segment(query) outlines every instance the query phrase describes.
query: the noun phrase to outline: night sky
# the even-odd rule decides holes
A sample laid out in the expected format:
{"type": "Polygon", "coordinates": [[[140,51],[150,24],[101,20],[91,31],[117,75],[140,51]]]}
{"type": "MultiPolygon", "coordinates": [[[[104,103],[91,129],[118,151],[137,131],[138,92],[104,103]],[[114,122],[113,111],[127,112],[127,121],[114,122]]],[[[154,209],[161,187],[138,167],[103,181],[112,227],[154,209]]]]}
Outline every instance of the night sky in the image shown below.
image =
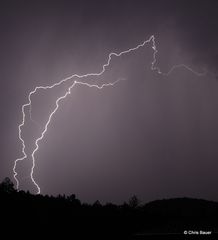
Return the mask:
{"type": "MultiPolygon", "coordinates": [[[[74,194],[83,201],[88,202],[96,201],[122,203],[134,194],[144,202],[157,199],[176,197],[194,197],[218,201],[217,189],[218,175],[218,47],[218,1],[128,1],[84,1],[17,1],[7,0],[0,3],[0,77],[1,81],[0,108],[1,133],[0,180],[7,176],[13,179],[13,165],[16,158],[22,157],[22,145],[18,137],[18,126],[22,120],[21,106],[28,101],[28,93],[39,85],[51,85],[70,75],[100,72],[107,61],[110,52],[120,52],[136,46],[154,35],[158,51],[156,64],[163,72],[167,72],[176,64],[184,63],[197,72],[207,71],[206,76],[197,76],[185,68],[177,68],[168,76],[161,75],[156,71],[150,71],[154,53],[151,42],[136,51],[119,57],[112,56],[111,64],[102,77],[82,79],[86,82],[99,84],[113,82],[120,78],[126,78],[112,87],[106,87],[101,90],[84,86],[76,86],[68,97],[60,103],[60,107],[52,120],[44,139],[39,144],[40,148],[36,155],[36,166],[34,172],[34,178],[41,188],[41,194],[74,194]]],[[[33,149],[35,138],[40,135],[51,112],[54,108],[56,99],[65,93],[73,80],[54,89],[38,92],[32,98],[32,117],[37,124],[27,120],[23,133],[29,155],[33,149]]],[[[31,159],[27,158],[17,166],[20,188],[35,193],[36,189],[30,178],[31,159]]]]}

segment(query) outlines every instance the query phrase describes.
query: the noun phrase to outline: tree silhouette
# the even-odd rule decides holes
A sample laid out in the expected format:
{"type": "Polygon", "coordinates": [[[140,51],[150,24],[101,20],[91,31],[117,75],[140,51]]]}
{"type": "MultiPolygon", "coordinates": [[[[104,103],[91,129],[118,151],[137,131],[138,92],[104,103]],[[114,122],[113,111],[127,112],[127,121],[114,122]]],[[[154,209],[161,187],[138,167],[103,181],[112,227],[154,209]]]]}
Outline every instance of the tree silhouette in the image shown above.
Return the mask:
{"type": "MultiPolygon", "coordinates": [[[[66,233],[66,237],[73,232],[75,239],[83,237],[87,239],[98,236],[108,235],[108,238],[113,239],[115,235],[120,239],[129,239],[128,236],[141,236],[156,232],[161,236],[161,234],[170,233],[183,234],[184,230],[189,229],[205,229],[213,232],[217,232],[218,226],[217,222],[218,216],[218,202],[206,201],[207,200],[185,198],[156,200],[145,204],[141,203],[137,196],[133,195],[126,204],[126,201],[121,205],[116,205],[111,203],[101,204],[99,200],[92,204],[82,203],[77,199],[75,193],[68,196],[59,194],[57,197],[46,195],[35,195],[25,191],[15,191],[13,182],[9,178],[5,178],[0,184],[0,233],[3,237],[3,230],[7,235],[8,222],[13,218],[19,216],[23,221],[16,221],[14,226],[16,237],[18,233],[24,234],[21,230],[23,225],[35,233],[37,225],[37,230],[41,238],[41,233],[53,234],[55,238],[60,234],[61,236],[66,233]]],[[[65,237],[60,238],[65,240],[65,237]]]]}
{"type": "Polygon", "coordinates": [[[12,193],[16,191],[14,188],[14,183],[9,179],[11,178],[6,177],[0,184],[0,191],[8,193],[12,193]]]}
{"type": "Polygon", "coordinates": [[[67,197],[67,200],[72,204],[75,206],[80,206],[81,204],[80,200],[76,198],[76,195],[75,194],[71,194],[71,195],[67,197]]]}
{"type": "Polygon", "coordinates": [[[133,195],[129,200],[129,205],[131,208],[135,208],[139,206],[140,202],[137,196],[135,195],[133,195]]]}

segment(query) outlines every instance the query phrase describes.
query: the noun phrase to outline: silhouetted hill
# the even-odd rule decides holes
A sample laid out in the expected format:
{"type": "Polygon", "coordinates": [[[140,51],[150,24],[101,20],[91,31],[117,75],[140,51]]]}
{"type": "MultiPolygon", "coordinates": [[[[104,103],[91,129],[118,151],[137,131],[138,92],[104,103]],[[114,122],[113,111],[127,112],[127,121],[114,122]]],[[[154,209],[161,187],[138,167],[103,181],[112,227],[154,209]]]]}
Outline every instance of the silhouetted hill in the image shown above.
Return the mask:
{"type": "Polygon", "coordinates": [[[166,199],[153,201],[145,205],[144,208],[149,213],[153,215],[163,216],[180,217],[205,217],[218,216],[218,202],[209,201],[201,199],[185,198],[175,198],[173,199],[166,199]]]}
{"type": "MultiPolygon", "coordinates": [[[[183,231],[211,231],[213,236],[218,232],[218,203],[199,199],[183,198],[158,200],[145,204],[140,204],[136,196],[132,197],[129,202],[121,205],[117,205],[110,203],[103,205],[97,200],[93,205],[82,203],[73,194],[70,196],[60,195],[56,197],[50,196],[35,195],[22,191],[17,191],[13,188],[13,184],[8,178],[0,184],[0,211],[1,215],[0,232],[0,236],[6,234],[7,238],[14,237],[30,238],[31,234],[35,237],[37,236],[41,238],[46,236],[64,239],[68,236],[73,239],[87,239],[91,238],[112,239],[148,239],[155,236],[167,236],[168,239],[178,239],[185,236],[183,231]]],[[[195,235],[190,233],[189,235],[195,235]]]]}

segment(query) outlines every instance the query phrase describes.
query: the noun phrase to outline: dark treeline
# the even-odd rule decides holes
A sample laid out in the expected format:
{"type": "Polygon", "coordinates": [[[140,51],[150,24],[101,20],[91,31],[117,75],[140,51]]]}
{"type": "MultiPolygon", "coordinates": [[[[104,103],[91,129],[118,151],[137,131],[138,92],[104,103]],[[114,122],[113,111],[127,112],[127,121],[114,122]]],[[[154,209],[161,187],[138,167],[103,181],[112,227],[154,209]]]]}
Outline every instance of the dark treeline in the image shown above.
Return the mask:
{"type": "Polygon", "coordinates": [[[147,239],[158,234],[164,235],[171,233],[168,238],[177,234],[177,240],[179,236],[184,236],[183,233],[186,230],[201,231],[212,231],[213,236],[218,230],[218,203],[199,199],[181,198],[154,201],[146,204],[141,204],[137,197],[133,196],[128,202],[121,205],[117,205],[110,203],[102,205],[98,200],[93,204],[81,203],[74,194],[70,196],[61,195],[55,196],[34,195],[23,191],[16,191],[13,184],[9,178],[5,178],[0,184],[0,233],[6,234],[8,240],[12,235],[30,239],[30,235],[41,237],[47,234],[64,239],[64,235],[70,235],[74,239],[85,239],[93,238],[109,239],[147,239]]]}

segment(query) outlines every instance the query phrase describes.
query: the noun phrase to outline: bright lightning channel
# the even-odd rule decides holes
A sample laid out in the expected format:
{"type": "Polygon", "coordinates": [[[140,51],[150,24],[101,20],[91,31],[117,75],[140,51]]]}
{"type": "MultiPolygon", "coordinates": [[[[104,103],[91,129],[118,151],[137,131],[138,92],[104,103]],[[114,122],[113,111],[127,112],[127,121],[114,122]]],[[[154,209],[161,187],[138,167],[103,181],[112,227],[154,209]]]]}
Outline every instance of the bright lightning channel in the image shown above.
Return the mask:
{"type": "MultiPolygon", "coordinates": [[[[34,90],[29,93],[28,98],[28,102],[22,106],[22,121],[18,128],[19,138],[22,144],[22,151],[23,157],[19,158],[14,161],[13,171],[17,189],[19,189],[19,181],[17,177],[18,173],[16,171],[17,163],[27,158],[27,153],[26,155],[25,148],[26,148],[24,139],[22,137],[22,128],[25,124],[26,115],[24,110],[29,106],[29,114],[32,121],[31,114],[31,109],[32,105],[31,96],[36,93],[40,89],[51,89],[62,84],[63,83],[75,77],[81,79],[86,77],[95,76],[100,76],[104,73],[106,69],[110,64],[112,56],[120,57],[119,56],[129,53],[138,49],[144,46],[148,43],[152,42],[152,48],[154,51],[153,55],[153,59],[151,63],[151,70],[156,71],[160,74],[167,76],[171,74],[176,68],[185,68],[193,73],[198,76],[202,76],[206,74],[206,72],[200,73],[195,71],[189,67],[184,64],[174,65],[169,71],[165,73],[161,71],[159,67],[155,66],[157,61],[156,56],[158,52],[156,45],[155,38],[153,34],[149,39],[138,45],[134,48],[131,48],[125,51],[118,53],[111,52],[108,57],[107,61],[102,67],[102,71],[98,73],[90,73],[82,75],[74,74],[68,77],[63,79],[60,81],[49,86],[37,86],[34,90]]],[[[111,83],[98,85],[94,84],[90,84],[83,82],[78,81],[74,81],[72,85],[68,88],[67,92],[56,100],[56,107],[49,116],[48,120],[45,125],[44,129],[42,132],[40,137],[36,139],[35,143],[35,147],[31,155],[32,160],[32,164],[30,176],[32,182],[37,189],[37,194],[40,194],[41,190],[39,186],[35,180],[33,175],[35,166],[35,155],[39,148],[39,143],[44,137],[47,131],[49,125],[54,115],[59,107],[59,102],[64,99],[70,94],[71,94],[71,90],[74,86],[79,85],[83,85],[89,87],[94,87],[100,89],[104,87],[110,86],[114,86],[118,82],[126,79],[119,79],[111,83]]]]}

